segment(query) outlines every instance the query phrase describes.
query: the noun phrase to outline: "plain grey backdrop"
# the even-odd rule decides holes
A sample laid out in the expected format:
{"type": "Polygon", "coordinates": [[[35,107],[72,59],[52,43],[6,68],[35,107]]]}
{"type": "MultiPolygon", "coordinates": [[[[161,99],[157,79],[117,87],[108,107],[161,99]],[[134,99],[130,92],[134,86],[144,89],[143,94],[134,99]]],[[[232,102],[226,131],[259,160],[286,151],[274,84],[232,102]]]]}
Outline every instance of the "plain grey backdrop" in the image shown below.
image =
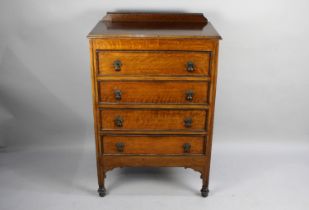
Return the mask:
{"type": "Polygon", "coordinates": [[[123,0],[116,1],[30,0],[1,0],[0,5],[0,148],[0,209],[42,209],[83,209],[87,208],[114,209],[189,209],[227,209],[308,209],[309,181],[309,93],[309,40],[309,2],[305,0],[261,0],[257,1],[233,0],[205,1],[169,0],[145,1],[123,0]],[[215,117],[214,146],[209,199],[200,199],[198,191],[201,185],[198,174],[190,170],[176,169],[117,169],[108,173],[107,186],[109,193],[106,198],[98,198],[95,191],[97,187],[95,161],[88,42],[86,35],[106,12],[117,10],[139,10],[203,12],[223,37],[220,46],[218,85],[215,117]]]}

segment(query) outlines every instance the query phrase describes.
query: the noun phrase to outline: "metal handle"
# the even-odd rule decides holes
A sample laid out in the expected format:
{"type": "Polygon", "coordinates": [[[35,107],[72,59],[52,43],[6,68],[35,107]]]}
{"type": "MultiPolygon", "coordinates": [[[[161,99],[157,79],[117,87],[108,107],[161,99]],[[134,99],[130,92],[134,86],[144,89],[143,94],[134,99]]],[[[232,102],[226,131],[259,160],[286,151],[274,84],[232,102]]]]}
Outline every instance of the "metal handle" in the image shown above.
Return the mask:
{"type": "Polygon", "coordinates": [[[184,125],[187,129],[188,128],[192,127],[192,118],[185,118],[184,121],[184,125]]]}
{"type": "Polygon", "coordinates": [[[121,100],[122,98],[122,94],[121,90],[115,90],[114,93],[116,101],[117,100],[121,100]]]}
{"type": "Polygon", "coordinates": [[[186,65],[188,73],[189,72],[193,72],[195,69],[195,65],[192,61],[188,61],[186,65]]]}
{"type": "Polygon", "coordinates": [[[113,62],[114,70],[116,71],[120,71],[121,69],[122,64],[120,60],[116,60],[113,62]]]}
{"type": "Polygon", "coordinates": [[[193,90],[190,90],[186,91],[186,100],[188,101],[192,101],[193,100],[194,92],[193,90]]]}
{"type": "Polygon", "coordinates": [[[115,126],[119,127],[123,127],[123,118],[119,116],[117,116],[114,121],[115,125],[115,126]]]}
{"type": "Polygon", "coordinates": [[[115,144],[118,152],[123,152],[124,150],[124,146],[126,145],[122,142],[118,142],[115,144]]]}
{"type": "Polygon", "coordinates": [[[184,153],[189,153],[191,148],[191,144],[187,143],[184,143],[183,146],[184,153]]]}

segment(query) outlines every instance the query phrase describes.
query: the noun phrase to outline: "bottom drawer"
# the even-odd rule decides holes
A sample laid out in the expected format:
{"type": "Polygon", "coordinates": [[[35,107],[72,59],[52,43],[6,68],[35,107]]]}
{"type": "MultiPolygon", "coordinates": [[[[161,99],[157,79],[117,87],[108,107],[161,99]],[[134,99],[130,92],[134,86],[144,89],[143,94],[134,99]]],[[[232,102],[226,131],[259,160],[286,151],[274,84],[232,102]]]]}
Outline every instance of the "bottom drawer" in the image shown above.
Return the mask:
{"type": "Polygon", "coordinates": [[[204,138],[206,137],[200,136],[140,136],[102,136],[103,144],[103,150],[104,154],[203,154],[204,148],[204,138]]]}

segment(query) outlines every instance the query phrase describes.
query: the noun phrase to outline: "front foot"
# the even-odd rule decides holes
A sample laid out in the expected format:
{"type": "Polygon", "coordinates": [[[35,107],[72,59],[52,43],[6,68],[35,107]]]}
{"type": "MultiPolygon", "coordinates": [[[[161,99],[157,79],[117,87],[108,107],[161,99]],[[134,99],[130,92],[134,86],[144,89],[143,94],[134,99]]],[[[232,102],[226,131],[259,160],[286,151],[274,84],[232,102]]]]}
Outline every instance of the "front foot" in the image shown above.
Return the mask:
{"type": "Polygon", "coordinates": [[[104,187],[98,187],[100,188],[96,191],[98,192],[100,197],[104,197],[106,195],[106,191],[104,187]]]}
{"type": "Polygon", "coordinates": [[[209,192],[208,187],[203,186],[201,190],[201,196],[203,197],[207,197],[209,192]]]}

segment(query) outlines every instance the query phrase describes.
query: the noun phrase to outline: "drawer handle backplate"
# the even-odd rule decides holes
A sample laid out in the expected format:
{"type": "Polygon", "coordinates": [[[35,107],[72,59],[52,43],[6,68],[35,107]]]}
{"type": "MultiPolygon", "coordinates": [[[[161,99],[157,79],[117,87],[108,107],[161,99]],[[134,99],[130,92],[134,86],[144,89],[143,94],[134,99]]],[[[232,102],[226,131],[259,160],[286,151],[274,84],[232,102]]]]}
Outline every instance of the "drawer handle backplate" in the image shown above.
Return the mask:
{"type": "Polygon", "coordinates": [[[116,60],[113,62],[114,70],[116,71],[120,71],[121,69],[122,64],[120,60],[116,60]]]}
{"type": "Polygon", "coordinates": [[[116,100],[121,100],[122,98],[122,94],[121,90],[116,90],[115,89],[114,94],[116,100]]]}
{"type": "Polygon", "coordinates": [[[123,152],[124,150],[124,146],[126,145],[122,142],[118,142],[115,144],[118,152],[123,152]]]}
{"type": "Polygon", "coordinates": [[[190,153],[191,145],[192,144],[186,143],[183,144],[183,149],[184,153],[190,153]]]}
{"type": "Polygon", "coordinates": [[[186,91],[186,100],[188,101],[192,101],[193,100],[194,92],[193,90],[190,90],[186,91]]]}
{"type": "Polygon", "coordinates": [[[188,61],[186,65],[188,73],[189,72],[193,72],[195,69],[195,65],[192,61],[188,61]]]}
{"type": "Polygon", "coordinates": [[[185,118],[184,121],[184,125],[187,129],[188,128],[192,127],[192,118],[185,118]]]}
{"type": "Polygon", "coordinates": [[[115,125],[115,126],[119,127],[123,127],[123,118],[119,116],[117,116],[114,121],[115,125]]]}

